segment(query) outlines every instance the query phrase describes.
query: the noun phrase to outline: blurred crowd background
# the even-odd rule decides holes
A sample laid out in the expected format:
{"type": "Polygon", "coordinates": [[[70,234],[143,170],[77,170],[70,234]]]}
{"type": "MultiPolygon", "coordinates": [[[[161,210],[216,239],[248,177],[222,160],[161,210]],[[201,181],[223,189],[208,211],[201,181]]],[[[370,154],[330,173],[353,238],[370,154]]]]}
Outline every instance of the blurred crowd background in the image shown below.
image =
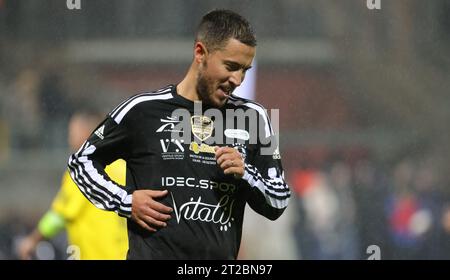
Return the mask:
{"type": "MultiPolygon", "coordinates": [[[[287,180],[294,192],[285,216],[273,223],[247,210],[240,259],[366,259],[370,257],[369,246],[378,246],[381,259],[450,259],[450,91],[450,2],[446,0],[381,0],[381,10],[368,10],[365,0],[223,0],[219,1],[177,0],[81,0],[81,10],[69,10],[63,0],[0,0],[0,259],[15,259],[17,242],[30,231],[48,207],[59,186],[69,154],[67,143],[67,121],[74,110],[90,105],[106,113],[126,97],[180,81],[192,60],[193,33],[201,15],[214,8],[228,8],[239,12],[251,21],[258,37],[255,99],[269,109],[279,109],[281,151],[287,180]]],[[[64,235],[41,246],[42,258],[66,259],[64,235]]]]}

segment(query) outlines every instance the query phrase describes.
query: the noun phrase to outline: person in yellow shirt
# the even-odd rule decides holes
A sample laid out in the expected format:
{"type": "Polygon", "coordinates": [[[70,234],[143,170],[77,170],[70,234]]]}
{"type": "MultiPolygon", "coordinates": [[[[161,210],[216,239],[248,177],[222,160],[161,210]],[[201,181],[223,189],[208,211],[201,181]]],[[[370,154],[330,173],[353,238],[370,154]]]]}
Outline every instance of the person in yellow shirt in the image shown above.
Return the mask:
{"type": "MultiPolygon", "coordinates": [[[[69,259],[75,259],[90,260],[125,259],[128,248],[128,241],[126,223],[126,219],[118,216],[114,213],[98,209],[86,199],[72,180],[67,170],[63,175],[61,188],[53,201],[50,209],[42,217],[35,230],[20,242],[18,251],[20,259],[31,259],[40,241],[50,239],[65,228],[67,232],[69,246],[67,251],[69,259]]],[[[74,151],[81,146],[101,120],[100,116],[93,112],[83,111],[74,114],[69,123],[69,132],[68,139],[70,148],[74,151]]],[[[105,170],[109,177],[121,185],[125,185],[126,162],[120,159],[107,166],[105,170]]]]}

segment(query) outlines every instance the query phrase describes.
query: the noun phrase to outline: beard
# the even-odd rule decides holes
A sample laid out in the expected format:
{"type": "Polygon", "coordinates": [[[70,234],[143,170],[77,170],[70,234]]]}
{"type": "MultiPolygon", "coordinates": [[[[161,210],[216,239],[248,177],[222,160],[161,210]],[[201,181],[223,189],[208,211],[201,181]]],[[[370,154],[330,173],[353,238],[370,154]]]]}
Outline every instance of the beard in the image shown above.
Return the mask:
{"type": "Polygon", "coordinates": [[[212,80],[207,77],[201,72],[199,72],[197,79],[197,83],[196,90],[200,97],[202,102],[209,105],[215,106],[214,102],[211,99],[213,92],[212,80]]]}
{"type": "Polygon", "coordinates": [[[222,107],[226,102],[228,98],[224,99],[217,96],[216,92],[219,88],[230,93],[235,89],[231,87],[220,86],[209,76],[205,75],[207,68],[207,63],[205,62],[201,65],[203,66],[198,73],[197,79],[196,90],[202,102],[210,106],[218,108],[222,107]]]}

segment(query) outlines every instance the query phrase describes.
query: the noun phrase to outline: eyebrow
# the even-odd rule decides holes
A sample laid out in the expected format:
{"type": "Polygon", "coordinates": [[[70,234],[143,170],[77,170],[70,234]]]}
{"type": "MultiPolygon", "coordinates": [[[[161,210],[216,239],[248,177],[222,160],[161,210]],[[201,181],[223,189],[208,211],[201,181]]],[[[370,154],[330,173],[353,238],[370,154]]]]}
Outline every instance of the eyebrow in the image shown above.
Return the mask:
{"type": "Polygon", "coordinates": [[[233,66],[238,66],[240,68],[244,69],[246,71],[252,68],[251,64],[250,66],[246,66],[236,62],[235,61],[225,60],[225,63],[230,65],[233,66]]]}

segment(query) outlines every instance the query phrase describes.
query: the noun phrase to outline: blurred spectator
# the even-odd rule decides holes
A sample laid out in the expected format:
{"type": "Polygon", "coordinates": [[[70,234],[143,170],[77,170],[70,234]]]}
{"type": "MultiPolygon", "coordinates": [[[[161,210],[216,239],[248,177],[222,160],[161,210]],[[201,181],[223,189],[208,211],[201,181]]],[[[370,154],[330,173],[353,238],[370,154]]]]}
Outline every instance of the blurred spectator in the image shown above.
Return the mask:
{"type": "Polygon", "coordinates": [[[376,163],[369,159],[364,159],[357,162],[354,167],[354,189],[356,205],[356,222],[358,229],[361,253],[361,258],[366,259],[365,251],[370,245],[375,245],[381,248],[381,259],[387,248],[386,242],[387,238],[387,224],[386,217],[383,212],[387,186],[386,179],[379,167],[376,163]]]}
{"type": "Polygon", "coordinates": [[[295,229],[295,233],[298,244],[299,253],[303,259],[358,259],[358,244],[357,229],[355,225],[355,204],[351,187],[351,170],[347,165],[341,162],[335,162],[329,170],[299,170],[294,173],[293,178],[293,187],[298,196],[298,208],[299,215],[295,229]]]}
{"type": "Polygon", "coordinates": [[[352,172],[350,166],[342,161],[337,161],[332,164],[329,173],[329,181],[336,194],[339,205],[338,211],[339,215],[338,219],[336,222],[336,237],[339,241],[339,249],[337,250],[335,259],[357,259],[359,256],[358,252],[360,251],[359,245],[358,234],[356,224],[356,205],[353,185],[352,184],[352,172]]]}
{"type": "Polygon", "coordinates": [[[3,100],[6,103],[3,104],[4,115],[9,125],[11,136],[11,146],[18,149],[35,148],[39,145],[39,137],[41,125],[41,114],[38,99],[38,90],[40,82],[40,78],[38,73],[35,69],[29,68],[25,68],[18,73],[16,77],[3,100]]]}
{"type": "Polygon", "coordinates": [[[66,94],[62,79],[55,70],[50,70],[43,78],[38,89],[39,107],[42,117],[42,123],[45,124],[45,129],[42,134],[44,147],[55,147],[66,146],[62,143],[65,143],[64,138],[67,133],[66,122],[67,124],[68,119],[72,112],[72,109],[67,99],[67,94],[66,94]]]}
{"type": "Polygon", "coordinates": [[[394,168],[392,193],[387,198],[387,217],[389,221],[389,241],[390,245],[387,257],[394,259],[434,259],[438,258],[438,248],[442,242],[439,239],[439,219],[442,207],[441,195],[437,188],[437,178],[431,161],[422,158],[414,160],[409,158],[400,161],[394,168]]]}
{"type": "Polygon", "coordinates": [[[450,198],[449,200],[448,198],[446,203],[442,208],[442,214],[440,222],[440,228],[439,245],[435,248],[438,252],[438,257],[436,258],[441,259],[450,260],[450,198]]]}

